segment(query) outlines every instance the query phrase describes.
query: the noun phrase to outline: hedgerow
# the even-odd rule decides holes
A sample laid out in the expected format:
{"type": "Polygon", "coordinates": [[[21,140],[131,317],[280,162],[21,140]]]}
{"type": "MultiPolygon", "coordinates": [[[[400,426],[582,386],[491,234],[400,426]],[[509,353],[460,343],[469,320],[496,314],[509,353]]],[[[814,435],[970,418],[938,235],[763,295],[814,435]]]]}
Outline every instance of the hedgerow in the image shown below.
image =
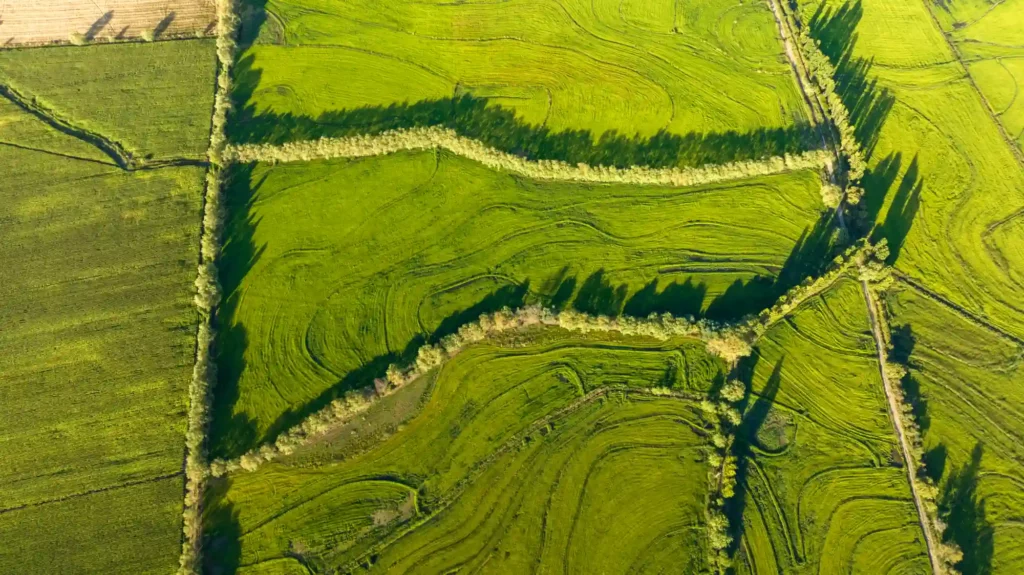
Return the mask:
{"type": "Polygon", "coordinates": [[[231,145],[225,151],[225,157],[236,162],[290,162],[349,157],[377,156],[408,150],[443,149],[478,162],[492,169],[503,170],[535,179],[603,183],[620,183],[646,185],[690,186],[812,168],[822,168],[831,164],[831,156],[826,150],[814,150],[795,155],[789,155],[717,165],[707,165],[697,168],[652,168],[636,166],[625,169],[607,166],[575,165],[553,160],[533,161],[489,147],[481,142],[458,135],[454,130],[438,127],[427,127],[388,131],[381,134],[291,142],[280,145],[262,144],[231,145]]]}
{"type": "Polygon", "coordinates": [[[216,35],[218,70],[208,154],[210,166],[207,172],[198,269],[194,299],[199,316],[195,363],[189,389],[188,425],[186,435],[185,482],[182,552],[179,561],[179,575],[189,575],[199,573],[202,524],[200,507],[204,482],[208,473],[205,449],[206,436],[210,418],[212,389],[216,380],[216,366],[211,359],[215,337],[214,322],[215,311],[221,296],[217,267],[223,218],[223,209],[221,203],[221,173],[224,160],[223,153],[226,141],[225,131],[231,85],[230,69],[236,52],[236,35],[239,21],[235,11],[235,0],[217,0],[216,7],[217,24],[216,35]]]}

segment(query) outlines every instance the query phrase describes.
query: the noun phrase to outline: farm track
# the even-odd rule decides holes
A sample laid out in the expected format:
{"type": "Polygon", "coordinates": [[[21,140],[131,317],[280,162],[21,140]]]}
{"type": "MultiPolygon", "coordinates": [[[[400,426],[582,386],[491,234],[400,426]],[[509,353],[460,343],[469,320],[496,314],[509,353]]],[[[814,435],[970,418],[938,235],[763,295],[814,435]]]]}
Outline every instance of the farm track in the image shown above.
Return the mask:
{"type": "MultiPolygon", "coordinates": [[[[926,539],[926,548],[933,573],[937,575],[943,572],[941,564],[935,552],[936,543],[933,539],[930,525],[913,477],[914,466],[910,457],[910,448],[904,432],[898,404],[884,368],[885,364],[884,351],[886,349],[876,315],[876,308],[867,281],[862,280],[861,284],[876,349],[879,369],[891,419],[898,438],[907,474],[908,483],[916,508],[920,527],[926,539]]],[[[808,91],[800,71],[804,70],[796,60],[795,50],[791,49],[790,34],[785,33],[788,27],[783,10],[778,4],[779,0],[768,0],[773,14],[778,24],[786,49],[786,54],[794,71],[797,75],[799,88],[807,101],[816,101],[808,91]]],[[[841,205],[837,210],[838,215],[837,224],[841,231],[847,231],[841,205]]],[[[822,109],[823,118],[827,116],[822,109]]],[[[929,8],[929,15],[934,17],[929,8]]]]}
{"type": "MultiPolygon", "coordinates": [[[[31,115],[58,131],[95,147],[113,160],[114,165],[125,171],[149,170],[170,167],[206,167],[210,164],[203,160],[188,158],[172,158],[142,162],[138,161],[120,143],[66,120],[30,99],[8,85],[0,84],[0,95],[8,100],[22,110],[31,115]]],[[[64,155],[59,153],[39,150],[43,152],[83,161],[103,163],[95,160],[64,155]]],[[[25,147],[4,142],[3,144],[21,148],[25,147]]]]}
{"type": "Polygon", "coordinates": [[[877,303],[871,292],[871,288],[866,280],[861,280],[861,286],[868,308],[868,314],[877,351],[879,370],[881,376],[889,410],[889,414],[898,437],[908,481],[924,536],[933,573],[937,575],[943,573],[942,565],[935,552],[937,547],[921,497],[918,491],[914,480],[915,464],[910,455],[911,451],[902,422],[900,408],[893,389],[893,384],[889,379],[885,369],[886,361],[884,355],[886,346],[877,317],[877,303]]]}

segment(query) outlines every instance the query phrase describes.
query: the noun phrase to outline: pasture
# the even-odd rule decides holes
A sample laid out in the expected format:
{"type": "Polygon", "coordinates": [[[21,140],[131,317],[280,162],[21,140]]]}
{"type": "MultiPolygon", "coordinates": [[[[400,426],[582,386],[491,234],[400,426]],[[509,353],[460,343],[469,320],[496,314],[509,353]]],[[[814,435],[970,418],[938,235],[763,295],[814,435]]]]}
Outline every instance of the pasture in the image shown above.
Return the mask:
{"type": "Polygon", "coordinates": [[[744,369],[753,384],[740,429],[740,485],[746,486],[730,505],[734,521],[741,522],[743,536],[737,560],[738,572],[751,574],[784,573],[920,573],[929,569],[922,531],[919,525],[891,423],[887,416],[881,381],[861,288],[853,279],[842,279],[829,290],[806,303],[764,335],[744,369]]]}
{"type": "MultiPolygon", "coordinates": [[[[661,385],[699,397],[721,376],[722,362],[705,354],[701,342],[682,340],[659,344],[644,340],[573,334],[547,327],[507,346],[476,344],[442,367],[428,383],[420,411],[395,427],[392,435],[354,452],[343,435],[319,447],[318,460],[312,464],[301,455],[213,482],[206,511],[210,572],[265,573],[299,572],[304,564],[320,570],[334,569],[381,572],[448,571],[458,565],[486,566],[487,570],[514,573],[532,568],[588,573],[603,569],[619,572],[630,569],[699,571],[705,560],[703,510],[708,484],[699,413],[691,400],[642,394],[643,389],[661,385]]],[[[383,409],[366,414],[367,425],[391,412],[383,409]]],[[[408,387],[398,393],[423,394],[424,388],[408,387]]]]}
{"type": "Polygon", "coordinates": [[[446,152],[422,151],[370,158],[270,165],[238,165],[231,174],[227,193],[230,216],[221,265],[226,301],[221,308],[220,367],[212,445],[214,457],[236,456],[257,442],[270,438],[329,401],[337,392],[367,385],[391,363],[403,363],[424,338],[435,341],[485,312],[532,303],[574,308],[597,314],[645,317],[654,311],[726,319],[760,311],[786,289],[828,262],[831,245],[831,223],[821,219],[820,175],[811,170],[692,188],[538,182],[498,172],[446,152]]]}
{"type": "Polygon", "coordinates": [[[966,554],[960,568],[965,575],[1019,572],[1024,549],[1018,521],[1024,511],[1018,479],[1024,471],[1019,453],[1020,429],[1012,415],[1019,407],[1021,337],[1024,333],[1024,232],[1024,168],[997,124],[1010,128],[998,102],[1010,106],[1016,84],[994,74],[997,66],[1013,66],[1011,58],[977,59],[982,54],[998,55],[1016,29],[1021,3],[952,2],[934,6],[916,1],[831,3],[814,19],[819,4],[805,3],[802,9],[830,57],[849,61],[845,97],[861,106],[854,119],[870,138],[872,168],[866,179],[868,215],[878,224],[874,237],[888,237],[895,267],[903,273],[890,300],[891,323],[901,329],[902,354],[909,357],[912,376],[903,383],[919,414],[924,414],[925,466],[939,485],[939,514],[949,525],[942,538],[959,543],[966,554]],[[896,54],[914,54],[918,61],[910,68],[896,54]]]}
{"type": "Polygon", "coordinates": [[[1010,0],[996,3],[975,1],[941,3],[930,8],[944,31],[952,40],[960,58],[992,111],[1005,128],[1008,137],[1020,148],[1024,148],[1024,94],[1020,94],[1024,89],[1024,42],[1020,31],[1024,26],[1024,3],[1019,0],[1010,0]]]}
{"type": "Polygon", "coordinates": [[[259,35],[243,57],[238,79],[248,110],[231,129],[255,139],[295,117],[313,119],[330,116],[332,124],[357,112],[389,117],[402,105],[420,103],[434,110],[448,108],[453,97],[470,95],[514,112],[518,121],[551,131],[582,130],[584,138],[595,140],[608,132],[649,137],[662,130],[674,134],[731,133],[738,142],[769,129],[789,130],[806,122],[804,104],[786,61],[772,14],[764,3],[720,0],[667,2],[551,0],[481,3],[273,0],[243,24],[243,37],[259,35]]]}
{"type": "MultiPolygon", "coordinates": [[[[0,100],[0,164],[6,167],[0,186],[0,258],[4,263],[0,286],[0,459],[0,536],[5,542],[0,551],[0,571],[7,573],[167,573],[176,566],[180,547],[182,476],[187,388],[194,360],[196,313],[192,302],[204,169],[195,165],[126,172],[94,144],[63,131],[5,98],[0,100]]],[[[209,123],[209,108],[161,98],[126,80],[167,65],[157,51],[141,50],[134,58],[120,60],[121,84],[111,78],[74,99],[68,91],[59,96],[67,110],[89,109],[96,118],[130,118],[114,122],[127,141],[145,141],[132,127],[145,125],[117,96],[126,92],[148,97],[147,118],[181,118],[182,136],[170,124],[162,126],[168,142],[184,142],[191,127],[209,123]]],[[[3,74],[29,62],[41,62],[34,50],[46,50],[50,60],[44,68],[53,83],[61,74],[58,63],[75,60],[61,54],[65,47],[1,52],[3,74]]],[[[184,66],[175,72],[192,89],[210,84],[213,69],[184,66]]],[[[196,93],[191,101],[209,101],[208,93],[196,93]]],[[[204,135],[190,147],[202,148],[204,135]]],[[[182,49],[168,46],[169,55],[182,49]]]]}
{"type": "Polygon", "coordinates": [[[9,50],[0,51],[0,83],[15,89],[34,104],[72,125],[117,143],[139,160],[204,159],[208,142],[213,102],[213,89],[215,62],[213,42],[208,39],[144,44],[117,44],[61,48],[9,50]]]}

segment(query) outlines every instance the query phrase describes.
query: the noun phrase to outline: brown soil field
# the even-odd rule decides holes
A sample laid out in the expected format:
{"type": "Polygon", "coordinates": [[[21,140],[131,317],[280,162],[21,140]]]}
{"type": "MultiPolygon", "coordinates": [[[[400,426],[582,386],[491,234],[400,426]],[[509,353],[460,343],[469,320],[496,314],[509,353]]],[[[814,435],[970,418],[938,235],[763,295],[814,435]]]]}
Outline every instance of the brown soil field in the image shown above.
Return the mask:
{"type": "Polygon", "coordinates": [[[74,35],[82,35],[78,39],[89,41],[114,41],[138,38],[148,31],[155,39],[187,35],[212,35],[215,22],[214,0],[0,0],[0,47],[69,43],[74,35]]]}

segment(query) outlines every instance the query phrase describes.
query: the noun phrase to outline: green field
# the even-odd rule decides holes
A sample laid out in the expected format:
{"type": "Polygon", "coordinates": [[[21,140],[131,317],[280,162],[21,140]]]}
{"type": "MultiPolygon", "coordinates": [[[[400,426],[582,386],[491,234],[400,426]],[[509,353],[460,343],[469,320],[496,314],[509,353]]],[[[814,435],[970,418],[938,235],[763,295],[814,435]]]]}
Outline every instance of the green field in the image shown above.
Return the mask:
{"type": "MultiPolygon", "coordinates": [[[[994,118],[984,100],[1000,113],[992,88],[997,86],[1003,100],[1017,88],[1004,77],[989,83],[985,77],[1000,61],[975,61],[974,56],[1008,43],[1019,43],[1020,3],[949,2],[936,6],[911,0],[892,2],[872,0],[843,7],[838,3],[813,25],[834,57],[844,52],[855,62],[872,62],[861,68],[864,83],[849,82],[847,96],[851,101],[877,98],[883,89],[894,99],[888,116],[873,118],[876,145],[867,182],[869,207],[878,213],[881,234],[894,246],[895,266],[910,278],[896,283],[901,293],[892,297],[893,324],[909,330],[915,409],[925,415],[926,466],[940,486],[940,512],[950,526],[942,537],[960,543],[965,552],[962,573],[1018,573],[1024,564],[1024,545],[1020,525],[1024,502],[1019,496],[1021,472],[1019,410],[1022,376],[1019,367],[1024,320],[1024,168],[999,130],[998,120],[1009,129],[1007,114],[994,118]],[[941,29],[952,31],[952,45],[944,40],[941,29]],[[981,458],[975,461],[974,446],[980,445],[981,458]]],[[[802,7],[809,17],[818,7],[809,2],[802,7]]]]}
{"type": "MultiPolygon", "coordinates": [[[[608,131],[649,137],[662,129],[672,133],[734,132],[744,134],[766,128],[787,128],[805,119],[804,106],[786,60],[771,13],[763,2],[738,3],[724,0],[640,1],[523,0],[495,3],[403,2],[277,0],[268,3],[257,43],[243,58],[253,77],[240,78],[242,84],[253,84],[252,113],[310,117],[362,108],[380,109],[382,117],[395,112],[387,106],[426,101],[444,102],[467,93],[514,111],[521,121],[555,131],[584,129],[595,138],[608,131]]],[[[243,35],[260,22],[258,17],[243,25],[243,35]]]]}
{"type": "Polygon", "coordinates": [[[28,98],[33,98],[62,118],[116,142],[139,158],[162,160],[178,158],[203,159],[208,143],[213,100],[214,61],[214,43],[208,39],[148,44],[115,44],[63,49],[0,50],[0,84],[10,85],[28,98]]]}
{"type": "Polygon", "coordinates": [[[1024,94],[1020,94],[1024,89],[1024,39],[1020,31],[1024,26],[1024,2],[1013,0],[992,3],[978,0],[966,2],[948,2],[931,9],[944,31],[949,35],[978,88],[1012,140],[1020,147],[1024,149],[1024,94]]]}
{"type": "MultiPolygon", "coordinates": [[[[0,165],[6,166],[0,184],[0,260],[4,261],[0,293],[0,504],[0,571],[9,573],[167,573],[177,565],[180,536],[186,393],[194,359],[196,313],[192,301],[204,170],[199,167],[175,167],[129,172],[120,169],[98,148],[59,131],[5,99],[0,99],[0,165]]],[[[192,128],[209,124],[210,89],[212,66],[170,68],[179,54],[212,48],[206,41],[154,45],[119,63],[120,80],[110,77],[78,96],[59,95],[69,109],[91,109],[89,120],[106,118],[127,141],[145,142],[147,121],[118,101],[125,92],[148,98],[147,118],[182,118],[181,134],[170,123],[161,127],[167,142],[188,142],[192,151],[204,148],[207,134],[192,128]],[[132,79],[164,66],[195,91],[190,101],[163,99],[132,79]]],[[[51,81],[56,82],[64,64],[76,60],[73,47],[0,52],[0,74],[45,62],[51,81]]],[[[40,82],[40,100],[50,96],[40,82]]],[[[66,78],[75,75],[68,63],[66,78]]]]}
{"type": "Polygon", "coordinates": [[[741,435],[747,445],[741,478],[748,488],[735,504],[734,514],[742,513],[743,541],[738,560],[739,572],[752,574],[785,573],[922,573],[929,569],[923,538],[888,414],[860,285],[845,278],[829,290],[808,302],[783,322],[772,328],[758,343],[750,370],[754,393],[745,412],[741,435]]]}
{"type": "MultiPolygon", "coordinates": [[[[239,574],[302,572],[302,564],[318,570],[360,567],[376,572],[447,572],[458,566],[518,574],[532,568],[582,573],[669,570],[698,571],[705,562],[703,515],[707,486],[699,414],[692,401],[637,394],[643,387],[667,386],[698,397],[721,375],[722,363],[706,355],[700,342],[681,340],[664,343],[576,335],[552,328],[533,332],[510,348],[484,344],[467,349],[433,376],[421,410],[396,427],[392,436],[359,452],[346,451],[347,437],[332,438],[313,461],[300,455],[213,483],[207,513],[210,558],[229,573],[237,561],[239,574]]],[[[388,418],[394,407],[380,404],[363,419],[388,418]]],[[[398,393],[422,393],[423,387],[411,386],[398,393]]]]}
{"type": "Polygon", "coordinates": [[[1022,475],[1024,456],[1024,373],[1022,345],[961,316],[919,291],[906,288],[890,296],[890,306],[905,336],[901,351],[909,356],[913,371],[904,386],[919,391],[918,409],[927,422],[925,437],[926,462],[930,476],[941,480],[940,505],[948,511],[949,536],[965,549],[965,574],[988,573],[1016,573],[1024,570],[1024,493],[1022,475]]]}
{"type": "Polygon", "coordinates": [[[330,399],[333,390],[365,386],[425,337],[438,338],[477,318],[480,313],[535,302],[612,315],[623,313],[644,318],[654,311],[732,317],[767,307],[787,284],[796,283],[820,264],[829,234],[813,231],[821,209],[819,174],[807,171],[697,188],[540,183],[500,173],[443,152],[418,152],[364,159],[236,168],[228,194],[232,216],[222,264],[227,303],[222,309],[221,375],[213,443],[216,456],[235,456],[258,440],[275,435],[330,399]],[[767,212],[776,216],[765,226],[767,212]]]}

